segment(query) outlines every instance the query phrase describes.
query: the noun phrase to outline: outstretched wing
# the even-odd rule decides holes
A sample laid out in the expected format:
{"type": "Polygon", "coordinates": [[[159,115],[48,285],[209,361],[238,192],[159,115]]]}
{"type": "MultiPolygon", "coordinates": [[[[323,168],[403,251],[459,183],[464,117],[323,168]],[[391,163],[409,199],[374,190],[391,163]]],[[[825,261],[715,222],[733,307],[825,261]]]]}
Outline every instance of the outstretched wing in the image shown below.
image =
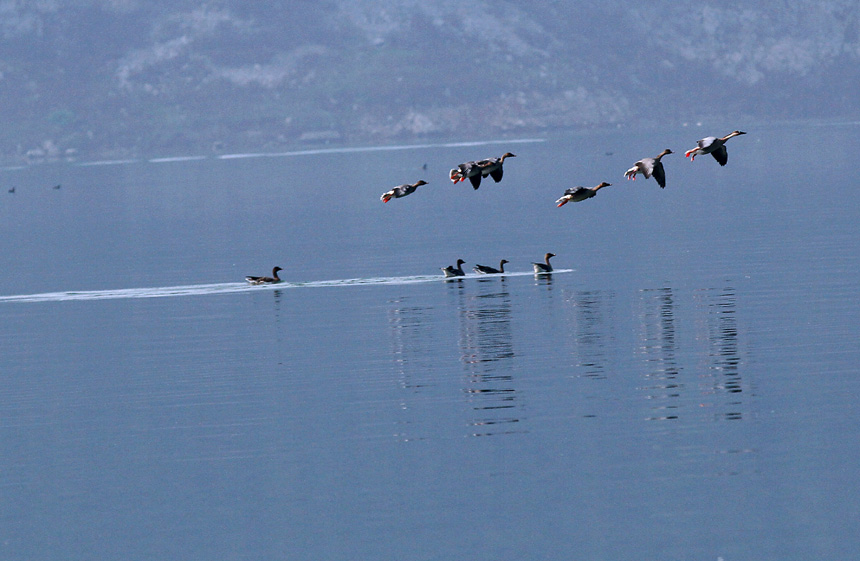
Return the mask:
{"type": "Polygon", "coordinates": [[[474,189],[477,190],[479,187],[481,182],[482,176],[480,173],[479,174],[473,175],[469,177],[469,179],[474,189]]]}
{"type": "Polygon", "coordinates": [[[727,162],[727,150],[724,144],[723,146],[711,153],[714,158],[718,161],[721,166],[725,166],[727,162]]]}
{"type": "Polygon", "coordinates": [[[496,183],[500,182],[503,176],[503,167],[499,166],[498,169],[495,170],[490,173],[490,175],[496,183]]]}
{"type": "Polygon", "coordinates": [[[652,165],[652,169],[651,174],[655,179],[661,188],[665,188],[666,181],[665,178],[665,174],[663,166],[661,162],[655,161],[652,165]]]}
{"type": "Polygon", "coordinates": [[[702,149],[706,149],[710,147],[716,139],[716,137],[707,137],[702,139],[697,142],[699,148],[702,149]]]}

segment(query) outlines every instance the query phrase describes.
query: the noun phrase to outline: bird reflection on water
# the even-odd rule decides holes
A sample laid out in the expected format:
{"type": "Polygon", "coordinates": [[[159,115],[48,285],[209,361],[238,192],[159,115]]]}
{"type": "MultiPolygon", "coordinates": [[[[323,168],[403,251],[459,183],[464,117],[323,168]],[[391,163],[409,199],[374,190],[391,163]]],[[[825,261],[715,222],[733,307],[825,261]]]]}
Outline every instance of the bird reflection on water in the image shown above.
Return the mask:
{"type": "Polygon", "coordinates": [[[521,421],[515,411],[518,407],[513,362],[515,355],[511,322],[512,304],[505,277],[494,279],[482,279],[477,282],[478,294],[467,293],[462,284],[457,286],[458,315],[460,319],[459,342],[461,359],[465,372],[465,384],[464,391],[476,416],[470,422],[473,428],[472,436],[485,436],[520,431],[511,427],[521,421]]]}
{"type": "Polygon", "coordinates": [[[604,380],[607,376],[608,363],[607,348],[614,340],[612,319],[614,315],[612,308],[615,295],[613,291],[591,290],[589,291],[577,291],[568,302],[573,305],[574,313],[574,332],[571,338],[576,348],[575,358],[575,367],[584,369],[583,377],[604,380]]]}
{"type": "Polygon", "coordinates": [[[738,335],[736,293],[732,287],[698,290],[693,293],[695,336],[694,345],[705,347],[694,354],[703,358],[685,368],[678,356],[679,332],[676,322],[676,309],[678,305],[678,292],[671,288],[666,287],[657,289],[645,289],[640,292],[639,331],[639,351],[649,366],[645,375],[648,382],[643,388],[652,402],[650,420],[677,420],[682,411],[689,413],[724,409],[713,414],[715,419],[734,420],[743,418],[744,403],[740,398],[744,390],[740,371],[741,357],[738,335]]]}
{"type": "Polygon", "coordinates": [[[648,392],[648,398],[655,403],[650,406],[651,412],[648,420],[673,420],[678,418],[679,400],[683,388],[678,379],[681,368],[676,358],[677,350],[675,320],[675,292],[670,286],[657,289],[644,289],[640,291],[639,304],[641,308],[638,317],[640,322],[639,351],[644,357],[649,366],[648,371],[645,375],[647,383],[642,389],[648,392]]]}
{"type": "Polygon", "coordinates": [[[740,370],[741,355],[738,337],[737,312],[737,295],[734,287],[728,286],[721,289],[709,289],[697,291],[696,295],[697,303],[704,311],[705,319],[703,328],[705,332],[703,339],[708,343],[708,382],[703,391],[714,396],[714,408],[720,407],[718,400],[723,399],[723,411],[714,412],[715,419],[738,420],[743,418],[744,405],[740,394],[744,393],[743,382],[740,370]]]}

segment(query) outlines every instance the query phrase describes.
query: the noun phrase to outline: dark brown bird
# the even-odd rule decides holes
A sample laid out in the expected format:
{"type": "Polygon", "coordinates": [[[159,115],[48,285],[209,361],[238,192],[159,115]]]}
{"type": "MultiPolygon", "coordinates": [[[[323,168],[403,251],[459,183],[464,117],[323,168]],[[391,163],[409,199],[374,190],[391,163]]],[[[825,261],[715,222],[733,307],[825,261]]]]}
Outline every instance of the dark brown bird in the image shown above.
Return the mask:
{"type": "Polygon", "coordinates": [[[246,276],[245,280],[251,284],[255,285],[268,284],[274,284],[282,282],[278,275],[278,271],[282,271],[282,268],[277,266],[273,268],[272,277],[268,277],[246,276]]]}
{"type": "Polygon", "coordinates": [[[504,264],[508,263],[510,262],[502,258],[499,268],[497,269],[487,266],[477,264],[472,268],[476,273],[489,274],[500,274],[504,273],[504,264]]]}

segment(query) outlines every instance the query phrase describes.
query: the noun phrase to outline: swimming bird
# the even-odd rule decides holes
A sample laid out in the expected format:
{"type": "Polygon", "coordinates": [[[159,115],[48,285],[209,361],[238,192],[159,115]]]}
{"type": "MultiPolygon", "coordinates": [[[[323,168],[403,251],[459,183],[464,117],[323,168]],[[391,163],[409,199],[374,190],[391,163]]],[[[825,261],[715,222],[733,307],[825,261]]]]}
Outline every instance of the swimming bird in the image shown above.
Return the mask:
{"type": "Polygon", "coordinates": [[[503,176],[503,165],[506,158],[517,156],[513,153],[507,152],[500,157],[468,162],[461,164],[456,168],[451,170],[450,175],[451,180],[455,183],[462,181],[468,177],[474,189],[478,190],[482,179],[490,175],[496,183],[500,182],[503,176]]]}
{"type": "Polygon", "coordinates": [[[550,258],[556,255],[552,253],[545,253],[545,262],[543,263],[534,262],[533,265],[535,274],[549,273],[553,271],[553,267],[550,263],[550,258]]]}
{"type": "Polygon", "coordinates": [[[58,184],[54,186],[53,189],[57,190],[61,188],[61,184],[58,184]]]}
{"type": "Polygon", "coordinates": [[[15,186],[14,186],[9,189],[8,190],[9,193],[13,193],[14,194],[16,189],[15,186]]]}
{"type": "Polygon", "coordinates": [[[690,157],[692,162],[698,154],[711,154],[719,163],[723,167],[727,162],[727,151],[724,143],[732,137],[747,134],[744,132],[736,130],[723,137],[707,137],[697,141],[697,147],[687,151],[684,157],[690,157]]]}
{"type": "Polygon", "coordinates": [[[595,196],[596,192],[600,189],[607,186],[611,186],[611,184],[606,182],[601,182],[600,184],[592,188],[583,187],[581,186],[570,188],[565,191],[563,196],[556,201],[558,207],[563,206],[569,202],[580,202],[595,196]]]}
{"type": "Polygon", "coordinates": [[[274,284],[282,282],[278,275],[278,271],[284,270],[280,267],[277,266],[273,268],[272,277],[268,277],[246,276],[245,279],[248,282],[254,285],[269,284],[274,284]]]}
{"type": "Polygon", "coordinates": [[[498,269],[493,268],[488,266],[484,266],[477,263],[473,268],[476,273],[489,274],[499,274],[504,273],[504,264],[509,263],[509,261],[503,259],[500,261],[500,265],[498,269]]]}
{"type": "Polygon", "coordinates": [[[383,203],[387,203],[392,198],[399,198],[404,197],[414,192],[419,186],[428,184],[424,180],[420,180],[413,184],[402,184],[384,193],[380,198],[383,203]]]}
{"type": "Polygon", "coordinates": [[[464,260],[458,258],[456,266],[451,266],[443,267],[442,270],[445,277],[454,277],[465,276],[465,272],[463,271],[462,266],[465,262],[464,260]]]}
{"type": "Polygon", "coordinates": [[[635,180],[636,173],[641,173],[647,178],[654,177],[660,187],[665,189],[665,172],[661,160],[663,156],[674,153],[669,149],[665,149],[657,156],[653,158],[645,158],[636,162],[630,169],[625,172],[625,176],[629,179],[635,180]]]}

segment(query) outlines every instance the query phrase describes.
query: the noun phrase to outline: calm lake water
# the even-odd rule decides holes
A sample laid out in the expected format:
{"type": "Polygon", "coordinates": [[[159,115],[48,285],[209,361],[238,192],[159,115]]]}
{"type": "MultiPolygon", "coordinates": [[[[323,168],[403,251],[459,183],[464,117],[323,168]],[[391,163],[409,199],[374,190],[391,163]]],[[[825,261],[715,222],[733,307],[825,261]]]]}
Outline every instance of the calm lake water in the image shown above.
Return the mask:
{"type": "Polygon", "coordinates": [[[2,268],[0,284],[0,559],[290,560],[851,559],[860,551],[860,422],[860,196],[856,166],[860,124],[767,126],[732,123],[665,130],[565,134],[478,145],[436,144],[415,148],[91,165],[45,165],[0,171],[2,268]],[[479,190],[447,180],[448,169],[462,161],[510,152],[501,184],[486,180],[479,190]],[[750,134],[728,141],[729,163],[722,169],[709,155],[685,162],[682,153],[703,136],[726,133],[739,125],[750,134]],[[443,281],[439,269],[459,259],[494,266],[504,257],[513,275],[443,281]],[[668,147],[665,190],[650,180],[625,181],[622,174],[634,161],[668,147]],[[566,187],[612,182],[593,199],[556,209],[554,202],[566,187]],[[394,185],[423,179],[431,183],[408,197],[382,204],[378,196],[394,185]],[[287,282],[276,287],[245,287],[243,276],[269,274],[277,264],[287,282]],[[535,278],[529,264],[551,251],[559,273],[535,278]]]}

